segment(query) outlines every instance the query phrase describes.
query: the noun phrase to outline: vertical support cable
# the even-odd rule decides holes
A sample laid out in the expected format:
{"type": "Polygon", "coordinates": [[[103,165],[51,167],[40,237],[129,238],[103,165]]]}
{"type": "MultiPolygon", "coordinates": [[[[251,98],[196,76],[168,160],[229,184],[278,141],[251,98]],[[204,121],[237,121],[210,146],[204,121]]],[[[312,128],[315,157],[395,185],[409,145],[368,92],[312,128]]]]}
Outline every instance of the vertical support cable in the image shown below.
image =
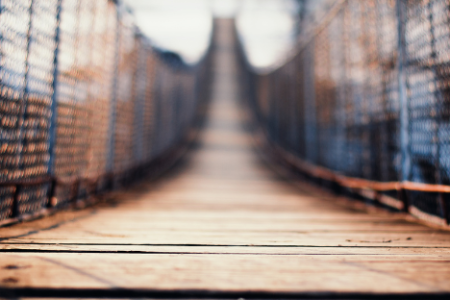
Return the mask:
{"type": "MultiPolygon", "coordinates": [[[[55,153],[57,129],[57,120],[58,98],[57,91],[58,77],[59,73],[58,68],[59,48],[60,42],[60,25],[61,21],[62,1],[64,0],[58,0],[57,3],[56,26],[54,42],[55,40],[55,47],[53,61],[53,79],[52,86],[53,92],[51,106],[51,112],[49,132],[49,155],[50,157],[48,165],[48,174],[51,176],[55,174],[55,153]]],[[[46,206],[50,206],[55,190],[55,186],[56,182],[52,180],[52,185],[50,189],[49,202],[46,206]]]]}
{"type": "MultiPolygon", "coordinates": [[[[404,67],[405,61],[405,24],[406,20],[405,11],[406,3],[402,0],[397,0],[396,4],[397,8],[398,30],[398,76],[399,92],[400,114],[400,142],[401,164],[401,168],[400,180],[405,181],[409,180],[411,164],[409,149],[409,107],[407,95],[406,80],[404,67]]],[[[404,205],[403,210],[407,213],[409,210],[409,202],[405,191],[402,189],[400,196],[402,199],[404,205]]]]}

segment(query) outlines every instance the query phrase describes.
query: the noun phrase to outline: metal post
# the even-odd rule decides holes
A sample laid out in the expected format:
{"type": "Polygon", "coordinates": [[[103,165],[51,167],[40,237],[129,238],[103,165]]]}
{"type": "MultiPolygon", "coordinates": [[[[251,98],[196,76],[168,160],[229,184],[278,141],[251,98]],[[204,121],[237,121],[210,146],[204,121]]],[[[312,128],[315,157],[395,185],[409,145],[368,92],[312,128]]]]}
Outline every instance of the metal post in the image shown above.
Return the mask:
{"type": "Polygon", "coordinates": [[[290,122],[290,144],[289,146],[291,151],[298,153],[298,123],[299,125],[298,118],[298,109],[297,105],[298,101],[297,69],[296,63],[297,63],[298,56],[295,56],[289,64],[290,90],[291,92],[289,96],[289,103],[290,117],[291,115],[290,122]]]}
{"type": "Polygon", "coordinates": [[[134,127],[135,137],[133,153],[134,152],[133,165],[138,165],[143,159],[143,149],[144,141],[143,143],[144,136],[143,136],[145,101],[145,95],[146,89],[141,89],[141,81],[146,80],[147,68],[145,60],[145,50],[144,37],[138,34],[135,38],[136,48],[137,46],[136,57],[136,63],[134,73],[134,87],[133,85],[134,93],[133,91],[134,99],[134,127]]]}
{"type": "MultiPolygon", "coordinates": [[[[26,116],[27,107],[28,101],[29,88],[28,84],[29,70],[30,66],[29,63],[29,59],[31,36],[31,32],[33,12],[34,0],[31,0],[30,5],[28,9],[29,16],[29,20],[27,32],[26,52],[25,63],[24,86],[23,92],[23,96],[20,114],[19,117],[19,124],[18,143],[23,147],[19,147],[17,154],[19,163],[18,168],[23,170],[23,165],[22,161],[24,141],[24,133],[25,129],[24,127],[26,116]]],[[[19,200],[21,189],[20,185],[17,185],[14,193],[13,202],[13,208],[12,217],[18,217],[20,213],[19,204],[19,200]]],[[[21,175],[20,177],[15,179],[23,179],[23,175],[21,175]]]]}
{"type": "MultiPolygon", "coordinates": [[[[431,50],[432,70],[435,77],[433,82],[434,84],[434,95],[435,101],[433,109],[434,120],[433,125],[434,125],[433,140],[433,151],[435,183],[440,185],[442,184],[441,167],[441,154],[439,132],[442,117],[440,112],[442,103],[445,101],[443,98],[441,91],[437,83],[439,74],[436,69],[437,57],[435,27],[433,23],[432,1],[427,4],[428,8],[428,15],[429,29],[431,37],[431,50]]],[[[448,209],[446,201],[444,197],[443,193],[438,193],[437,197],[441,210],[442,216],[445,220],[448,225],[450,221],[447,209],[448,209]]]]}
{"type": "MultiPolygon", "coordinates": [[[[400,180],[405,181],[409,180],[411,165],[409,147],[409,107],[407,95],[406,78],[404,69],[405,57],[405,24],[406,18],[404,10],[406,3],[402,0],[397,0],[396,4],[397,8],[398,28],[398,77],[399,91],[400,113],[400,141],[401,163],[401,169],[400,180]]],[[[400,195],[404,204],[403,211],[408,212],[409,210],[409,202],[405,191],[400,191],[400,195]]]]}
{"type": "Polygon", "coordinates": [[[115,51],[115,56],[114,69],[111,98],[110,105],[110,110],[109,133],[109,140],[106,151],[107,153],[107,164],[106,168],[108,173],[112,173],[114,170],[115,143],[116,114],[117,98],[118,71],[119,71],[120,39],[120,8],[118,2],[114,1],[116,8],[116,20],[115,51]]]}
{"type": "Polygon", "coordinates": [[[57,121],[58,97],[57,92],[58,74],[59,76],[58,67],[59,46],[60,42],[60,28],[62,5],[62,0],[58,0],[57,3],[56,25],[55,36],[55,46],[53,64],[53,79],[52,86],[53,92],[51,106],[51,114],[49,132],[49,153],[50,157],[48,165],[48,174],[51,176],[55,174],[55,154],[57,126],[57,121]]]}
{"type": "Polygon", "coordinates": [[[15,186],[15,190],[13,196],[13,200],[12,215],[13,219],[15,217],[19,217],[20,213],[20,209],[19,200],[20,194],[22,190],[22,186],[18,184],[15,186]]]}
{"type": "MultiPolygon", "coordinates": [[[[25,67],[24,81],[23,98],[19,120],[20,124],[18,141],[23,147],[24,141],[23,142],[25,129],[24,126],[25,122],[28,99],[29,90],[28,81],[30,65],[29,64],[30,45],[31,39],[31,31],[33,14],[34,0],[31,1],[28,12],[29,12],[29,20],[27,32],[25,67]]],[[[23,167],[21,162],[22,158],[23,150],[19,149],[18,151],[19,163],[19,169],[23,167]]]]}
{"type": "Polygon", "coordinates": [[[314,73],[315,68],[314,53],[309,47],[315,48],[315,40],[313,39],[310,44],[305,50],[304,63],[303,61],[304,69],[304,103],[305,111],[304,109],[305,128],[305,153],[306,159],[313,163],[317,162],[317,121],[316,117],[315,94],[315,77],[314,79],[315,71],[314,73]]]}
{"type": "Polygon", "coordinates": [[[339,33],[339,39],[335,40],[340,42],[335,46],[339,54],[339,72],[337,72],[335,79],[340,87],[337,103],[338,110],[337,125],[337,132],[336,136],[338,140],[338,144],[337,146],[340,159],[336,164],[336,169],[344,174],[348,169],[347,150],[347,139],[346,135],[347,131],[347,115],[346,106],[348,99],[348,95],[350,95],[348,84],[350,81],[347,68],[348,66],[348,57],[347,52],[349,43],[347,34],[346,7],[344,8],[339,16],[341,18],[340,25],[335,28],[339,33]]]}

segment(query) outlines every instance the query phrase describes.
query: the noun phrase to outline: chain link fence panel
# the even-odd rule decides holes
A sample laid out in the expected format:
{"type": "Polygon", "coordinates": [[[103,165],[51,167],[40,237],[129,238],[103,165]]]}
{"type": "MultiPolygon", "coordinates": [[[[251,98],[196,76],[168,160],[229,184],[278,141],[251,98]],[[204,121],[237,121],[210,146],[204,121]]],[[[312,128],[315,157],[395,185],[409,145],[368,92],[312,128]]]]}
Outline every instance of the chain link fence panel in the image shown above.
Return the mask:
{"type": "Polygon", "coordinates": [[[295,157],[289,161],[298,167],[306,177],[342,193],[360,197],[366,200],[409,212],[431,221],[447,225],[450,221],[450,128],[449,124],[450,106],[449,84],[450,80],[450,0],[367,0],[317,1],[305,0],[303,6],[305,10],[302,15],[298,46],[283,66],[264,73],[250,66],[242,48],[239,50],[242,81],[248,84],[245,95],[255,118],[271,144],[276,146],[278,156],[295,157]]]}
{"type": "Polygon", "coordinates": [[[1,117],[0,130],[0,224],[39,213],[45,210],[85,200],[102,192],[117,188],[159,168],[155,163],[171,153],[187,140],[189,132],[197,121],[200,107],[209,97],[211,49],[207,51],[202,60],[195,65],[187,65],[177,54],[154,48],[148,39],[140,33],[127,6],[121,1],[99,0],[1,0],[0,20],[2,31],[0,38],[0,113],[1,117]]]}

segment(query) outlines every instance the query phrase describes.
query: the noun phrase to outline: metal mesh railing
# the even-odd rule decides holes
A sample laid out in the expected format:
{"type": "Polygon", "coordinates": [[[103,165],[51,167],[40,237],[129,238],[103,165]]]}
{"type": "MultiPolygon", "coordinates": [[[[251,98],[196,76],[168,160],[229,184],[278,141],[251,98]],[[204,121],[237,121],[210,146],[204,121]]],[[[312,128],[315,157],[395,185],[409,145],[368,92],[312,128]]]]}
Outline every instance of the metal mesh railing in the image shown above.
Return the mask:
{"type": "Polygon", "coordinates": [[[173,152],[184,142],[197,117],[199,108],[208,95],[210,60],[210,50],[196,66],[188,66],[175,54],[154,49],[136,27],[129,9],[121,1],[99,0],[1,0],[0,5],[0,80],[0,117],[0,222],[38,213],[44,209],[74,202],[111,189],[142,175],[159,160],[173,152]]]}
{"type": "MultiPolygon", "coordinates": [[[[246,94],[255,117],[277,154],[284,157],[307,177],[343,193],[361,196],[366,200],[390,206],[442,224],[450,222],[450,38],[450,0],[352,0],[332,1],[322,0],[314,10],[304,12],[297,51],[284,65],[267,73],[258,72],[249,65],[242,47],[240,57],[243,80],[247,86],[246,94]]],[[[308,9],[308,4],[316,1],[305,1],[304,9],[308,9]]]]}

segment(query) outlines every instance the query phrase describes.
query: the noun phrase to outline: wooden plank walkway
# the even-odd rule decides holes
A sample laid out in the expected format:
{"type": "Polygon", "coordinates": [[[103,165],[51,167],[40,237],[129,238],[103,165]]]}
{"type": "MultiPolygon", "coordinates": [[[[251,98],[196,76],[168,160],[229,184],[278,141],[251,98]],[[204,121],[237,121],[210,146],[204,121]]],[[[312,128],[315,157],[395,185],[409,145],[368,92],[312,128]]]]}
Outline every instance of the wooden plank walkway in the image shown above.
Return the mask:
{"type": "Polygon", "coordinates": [[[402,216],[379,211],[369,212],[345,205],[342,201],[299,190],[293,184],[270,171],[255,154],[250,144],[249,133],[242,129],[238,96],[230,21],[221,21],[218,32],[214,93],[209,120],[196,149],[168,176],[156,183],[146,183],[115,196],[115,200],[85,210],[63,212],[51,217],[0,229],[0,297],[154,297],[227,298],[310,297],[353,297],[373,294],[432,293],[445,298],[444,292],[450,292],[450,233],[408,221],[402,216]]]}

